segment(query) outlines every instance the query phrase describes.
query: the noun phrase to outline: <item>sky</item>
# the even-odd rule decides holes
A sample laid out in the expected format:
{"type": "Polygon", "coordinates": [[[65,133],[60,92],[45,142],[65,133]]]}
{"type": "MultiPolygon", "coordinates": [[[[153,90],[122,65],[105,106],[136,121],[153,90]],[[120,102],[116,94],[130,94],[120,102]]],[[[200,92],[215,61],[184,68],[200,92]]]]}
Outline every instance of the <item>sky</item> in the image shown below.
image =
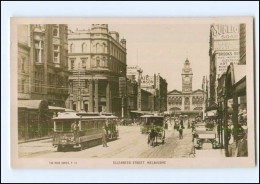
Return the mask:
{"type": "MultiPolygon", "coordinates": [[[[125,38],[127,42],[127,65],[139,65],[143,70],[143,75],[151,75],[155,73],[160,73],[161,76],[167,80],[168,86],[168,92],[174,89],[181,90],[182,86],[182,81],[181,74],[184,63],[187,57],[189,59],[193,72],[193,90],[201,88],[202,80],[203,76],[209,74],[209,42],[210,24],[108,24],[109,31],[118,31],[120,38],[125,38]]],[[[91,29],[91,24],[80,25],[68,25],[70,30],[83,29],[91,29]]]]}

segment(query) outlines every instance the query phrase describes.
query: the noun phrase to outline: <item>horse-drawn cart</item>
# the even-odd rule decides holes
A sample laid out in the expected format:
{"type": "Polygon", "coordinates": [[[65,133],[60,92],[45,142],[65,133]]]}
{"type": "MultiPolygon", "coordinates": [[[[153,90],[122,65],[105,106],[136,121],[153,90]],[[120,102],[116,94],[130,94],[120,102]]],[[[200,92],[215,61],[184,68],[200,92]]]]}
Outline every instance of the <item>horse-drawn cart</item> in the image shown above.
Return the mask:
{"type": "Polygon", "coordinates": [[[165,127],[164,118],[163,116],[153,115],[143,115],[145,116],[141,116],[141,117],[143,124],[141,127],[141,133],[148,133],[148,145],[149,143],[152,147],[153,146],[158,144],[158,141],[162,143],[160,144],[164,144],[165,142],[165,127]]]}

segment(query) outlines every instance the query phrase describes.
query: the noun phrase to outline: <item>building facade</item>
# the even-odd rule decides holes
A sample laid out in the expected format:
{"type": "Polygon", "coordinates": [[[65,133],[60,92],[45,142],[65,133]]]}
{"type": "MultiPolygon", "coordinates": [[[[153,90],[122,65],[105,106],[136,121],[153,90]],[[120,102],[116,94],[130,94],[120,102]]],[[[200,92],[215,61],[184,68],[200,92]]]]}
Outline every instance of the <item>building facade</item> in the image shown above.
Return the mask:
{"type": "Polygon", "coordinates": [[[210,93],[209,106],[211,110],[215,105],[216,108],[217,100],[217,79],[224,73],[225,73],[230,63],[237,64],[239,63],[239,44],[240,40],[239,39],[240,25],[238,24],[212,24],[210,27],[210,47],[209,51],[210,61],[209,90],[210,93]]]}
{"type": "Polygon", "coordinates": [[[168,101],[167,99],[168,107],[168,111],[172,114],[186,115],[190,117],[194,117],[200,115],[202,115],[204,103],[205,103],[205,94],[206,94],[203,89],[198,89],[194,91],[192,89],[192,82],[193,74],[192,69],[190,65],[190,63],[188,59],[185,60],[184,66],[182,70],[182,91],[177,90],[173,90],[168,93],[168,101]]]}
{"type": "Polygon", "coordinates": [[[160,74],[155,74],[153,75],[145,75],[141,77],[141,89],[142,89],[150,93],[151,93],[151,102],[150,107],[151,111],[162,112],[167,111],[167,88],[168,84],[165,79],[160,76],[160,74]]]}
{"type": "Polygon", "coordinates": [[[35,24],[25,25],[18,25],[18,104],[18,112],[19,116],[18,125],[19,129],[18,130],[19,140],[33,139],[50,135],[51,127],[52,127],[50,119],[51,117],[48,106],[65,107],[65,102],[68,96],[68,88],[67,84],[68,79],[67,56],[68,52],[67,43],[67,25],[61,24],[35,24]]]}
{"type": "Polygon", "coordinates": [[[69,60],[68,65],[70,73],[69,79],[70,91],[70,95],[67,101],[67,107],[76,110],[83,110],[91,112],[111,112],[120,115],[121,111],[121,98],[119,95],[119,77],[126,77],[126,40],[124,39],[119,40],[119,34],[114,31],[109,31],[107,24],[93,24],[90,30],[77,30],[74,32],[70,31],[68,40],[69,44],[69,60]]]}
{"type": "Polygon", "coordinates": [[[68,51],[67,48],[67,25],[62,25],[55,24],[51,25],[19,25],[18,28],[18,99],[25,100],[47,100],[49,105],[65,107],[65,101],[68,95],[68,85],[67,87],[68,79],[67,56],[68,51]]]}

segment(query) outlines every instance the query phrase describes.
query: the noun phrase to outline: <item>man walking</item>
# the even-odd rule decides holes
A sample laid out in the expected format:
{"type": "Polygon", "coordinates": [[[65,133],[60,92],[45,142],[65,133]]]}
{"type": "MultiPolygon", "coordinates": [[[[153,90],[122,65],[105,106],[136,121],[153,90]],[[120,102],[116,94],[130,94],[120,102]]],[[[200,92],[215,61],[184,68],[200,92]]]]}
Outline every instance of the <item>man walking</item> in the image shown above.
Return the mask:
{"type": "Polygon", "coordinates": [[[104,125],[103,130],[102,137],[102,141],[103,147],[108,147],[107,143],[107,139],[105,127],[104,125]]]}
{"type": "Polygon", "coordinates": [[[183,139],[183,131],[184,127],[180,125],[178,130],[179,132],[179,139],[183,139]]]}

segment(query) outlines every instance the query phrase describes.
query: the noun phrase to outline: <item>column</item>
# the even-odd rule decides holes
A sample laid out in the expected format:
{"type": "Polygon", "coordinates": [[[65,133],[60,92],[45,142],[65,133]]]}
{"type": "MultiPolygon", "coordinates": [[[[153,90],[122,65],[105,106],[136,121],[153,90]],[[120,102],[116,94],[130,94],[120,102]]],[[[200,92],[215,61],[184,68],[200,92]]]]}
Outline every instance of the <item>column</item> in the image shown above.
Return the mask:
{"type": "Polygon", "coordinates": [[[93,112],[93,81],[91,80],[89,80],[89,110],[87,111],[92,112],[93,112]]]}
{"type": "Polygon", "coordinates": [[[224,101],[224,119],[223,117],[224,123],[223,121],[224,127],[224,142],[225,156],[228,157],[229,157],[228,145],[229,143],[227,135],[228,124],[227,119],[228,121],[228,115],[227,111],[228,107],[227,102],[228,104],[227,100],[228,101],[226,97],[226,96],[225,94],[224,101]]]}
{"type": "Polygon", "coordinates": [[[238,141],[238,127],[239,129],[238,122],[238,96],[237,98],[236,93],[233,98],[233,112],[232,117],[234,132],[234,140],[236,143],[237,145],[238,141]]]}
{"type": "Polygon", "coordinates": [[[70,100],[69,103],[69,109],[73,109],[73,100],[70,100]]]}
{"type": "Polygon", "coordinates": [[[95,80],[95,112],[98,112],[98,104],[99,106],[98,102],[99,101],[98,97],[99,99],[98,94],[98,80],[95,80]]]}
{"type": "Polygon", "coordinates": [[[107,81],[106,92],[106,112],[109,113],[111,112],[111,108],[110,110],[111,106],[110,103],[111,105],[111,98],[110,85],[109,81],[107,81]]]}

